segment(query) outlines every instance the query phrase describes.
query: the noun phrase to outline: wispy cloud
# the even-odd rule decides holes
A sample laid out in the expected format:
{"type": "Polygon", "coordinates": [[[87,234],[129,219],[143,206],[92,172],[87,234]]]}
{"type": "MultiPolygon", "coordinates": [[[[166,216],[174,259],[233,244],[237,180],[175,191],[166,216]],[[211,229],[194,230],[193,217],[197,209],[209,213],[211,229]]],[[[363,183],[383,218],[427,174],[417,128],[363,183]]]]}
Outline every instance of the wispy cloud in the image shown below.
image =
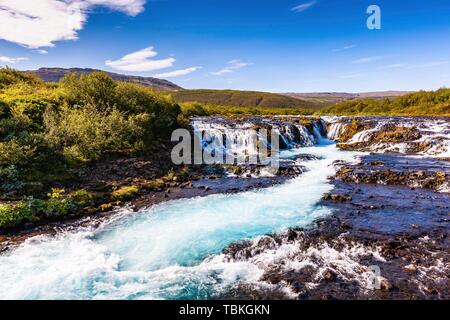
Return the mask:
{"type": "Polygon", "coordinates": [[[367,63],[381,60],[384,58],[381,56],[370,56],[372,57],[367,57],[355,60],[352,63],[356,64],[367,63]]]}
{"type": "Polygon", "coordinates": [[[378,67],[377,69],[380,70],[401,69],[408,70],[422,69],[427,68],[431,68],[450,64],[450,61],[430,61],[432,62],[428,62],[419,64],[408,64],[400,63],[387,65],[378,67]]]}
{"type": "Polygon", "coordinates": [[[298,5],[292,8],[291,10],[299,13],[304,11],[314,6],[319,1],[313,0],[315,1],[312,1],[298,5]]]}
{"type": "Polygon", "coordinates": [[[171,78],[183,76],[190,74],[198,70],[202,69],[202,67],[200,66],[195,66],[197,67],[192,67],[184,69],[172,71],[170,72],[157,74],[153,76],[155,77],[158,78],[171,78]]]}
{"type": "Polygon", "coordinates": [[[344,75],[339,78],[343,79],[351,79],[364,77],[364,74],[358,73],[354,74],[352,74],[344,75]]]}
{"type": "Polygon", "coordinates": [[[92,8],[97,6],[101,6],[109,8],[113,10],[119,11],[131,16],[135,16],[144,10],[145,0],[67,0],[63,1],[49,0],[0,0],[0,38],[29,48],[53,47],[55,41],[72,40],[78,39],[78,33],[83,27],[87,20],[92,8]]]}
{"type": "Polygon", "coordinates": [[[413,69],[415,69],[428,68],[440,66],[447,65],[450,63],[449,61],[432,61],[422,64],[410,65],[405,68],[412,70],[413,69]]]}
{"type": "Polygon", "coordinates": [[[341,48],[331,50],[333,51],[331,52],[338,52],[352,49],[356,47],[356,45],[347,45],[349,46],[345,46],[341,48]]]}
{"type": "Polygon", "coordinates": [[[152,58],[156,57],[158,54],[153,47],[149,47],[129,54],[117,60],[109,60],[105,61],[106,65],[114,69],[122,71],[137,72],[145,72],[163,69],[167,68],[172,67],[176,60],[176,59],[172,57],[160,60],[153,60],[152,58]]]}
{"type": "Polygon", "coordinates": [[[397,69],[401,69],[407,67],[407,65],[406,64],[402,64],[398,63],[400,64],[392,64],[383,66],[376,68],[379,70],[384,70],[397,69]]]}
{"type": "Polygon", "coordinates": [[[244,62],[238,59],[236,59],[228,62],[228,66],[225,68],[215,72],[212,72],[211,75],[219,76],[232,73],[235,71],[248,66],[252,64],[250,63],[244,62]]]}
{"type": "Polygon", "coordinates": [[[39,49],[41,50],[36,50],[37,53],[44,55],[48,54],[48,51],[47,50],[39,49]]]}
{"type": "Polygon", "coordinates": [[[16,57],[0,56],[0,62],[3,63],[15,64],[20,62],[29,60],[28,58],[24,57],[16,57]]]}

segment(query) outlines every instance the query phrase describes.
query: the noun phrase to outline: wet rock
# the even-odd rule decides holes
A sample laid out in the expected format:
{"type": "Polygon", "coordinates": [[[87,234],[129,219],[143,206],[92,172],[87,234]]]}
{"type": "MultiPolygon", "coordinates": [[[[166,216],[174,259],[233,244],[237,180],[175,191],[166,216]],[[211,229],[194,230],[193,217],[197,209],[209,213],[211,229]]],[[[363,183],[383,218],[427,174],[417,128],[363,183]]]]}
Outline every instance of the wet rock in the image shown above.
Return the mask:
{"type": "Polygon", "coordinates": [[[393,288],[393,286],[389,280],[383,277],[379,276],[378,278],[377,276],[377,280],[380,285],[380,289],[385,292],[388,292],[392,290],[393,288]]]}
{"type": "Polygon", "coordinates": [[[337,273],[330,269],[326,269],[322,274],[322,278],[326,281],[328,282],[332,282],[336,281],[337,277],[337,273]]]}
{"type": "Polygon", "coordinates": [[[326,201],[331,201],[342,202],[351,201],[352,199],[353,198],[348,195],[334,194],[325,194],[322,199],[326,201]]]}
{"type": "Polygon", "coordinates": [[[413,264],[412,264],[405,266],[404,269],[406,272],[413,273],[417,271],[417,267],[413,264]]]}

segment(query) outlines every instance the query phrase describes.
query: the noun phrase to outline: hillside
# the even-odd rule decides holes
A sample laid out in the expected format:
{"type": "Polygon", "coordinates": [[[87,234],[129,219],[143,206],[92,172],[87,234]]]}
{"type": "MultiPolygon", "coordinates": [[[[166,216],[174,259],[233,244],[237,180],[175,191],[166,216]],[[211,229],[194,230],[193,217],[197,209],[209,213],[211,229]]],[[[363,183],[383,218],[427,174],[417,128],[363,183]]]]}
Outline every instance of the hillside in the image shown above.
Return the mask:
{"type": "Polygon", "coordinates": [[[193,102],[206,103],[225,106],[246,107],[273,108],[292,108],[313,109],[317,109],[321,106],[313,102],[277,94],[263,92],[247,91],[225,90],[181,90],[173,93],[172,95],[177,102],[193,102]]]}
{"type": "Polygon", "coordinates": [[[338,103],[348,101],[363,99],[380,99],[393,98],[405,95],[412,92],[400,91],[383,91],[379,92],[369,92],[357,93],[335,92],[324,92],[302,93],[284,93],[283,95],[295,98],[302,99],[325,105],[330,104],[338,103]]]}
{"type": "Polygon", "coordinates": [[[387,115],[410,116],[450,116],[450,89],[441,89],[436,91],[422,91],[408,94],[394,98],[388,99],[365,99],[343,102],[326,107],[318,112],[318,114],[327,115],[387,115]]]}
{"type": "MultiPolygon", "coordinates": [[[[148,87],[150,87],[161,90],[178,90],[183,89],[175,84],[169,81],[150,77],[142,77],[126,75],[114,73],[106,72],[111,78],[115,80],[139,84],[148,87]]],[[[68,69],[60,68],[42,68],[32,71],[26,71],[29,73],[33,74],[37,76],[46,82],[59,82],[66,74],[76,72],[76,73],[89,74],[100,70],[92,69],[72,68],[68,69]]]]}

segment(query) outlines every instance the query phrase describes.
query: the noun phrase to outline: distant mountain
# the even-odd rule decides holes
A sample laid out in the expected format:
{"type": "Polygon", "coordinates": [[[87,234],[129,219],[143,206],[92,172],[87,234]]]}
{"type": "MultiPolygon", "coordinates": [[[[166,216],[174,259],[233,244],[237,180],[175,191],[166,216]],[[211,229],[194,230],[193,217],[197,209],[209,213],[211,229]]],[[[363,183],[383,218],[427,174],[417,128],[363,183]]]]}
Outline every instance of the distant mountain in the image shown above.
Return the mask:
{"type": "MultiPolygon", "coordinates": [[[[145,86],[150,87],[161,90],[167,90],[172,91],[177,90],[181,90],[182,88],[175,84],[169,81],[150,77],[144,77],[125,75],[109,72],[105,72],[115,80],[127,82],[136,83],[145,86]]],[[[43,80],[47,82],[57,82],[67,74],[73,72],[86,74],[103,70],[76,68],[65,69],[63,68],[41,68],[34,71],[26,71],[33,74],[34,74],[43,80]]]]}
{"type": "Polygon", "coordinates": [[[320,107],[320,105],[310,101],[284,95],[265,92],[228,90],[212,90],[205,89],[201,90],[182,90],[174,92],[172,95],[177,102],[191,102],[208,103],[218,105],[241,107],[239,106],[251,107],[274,108],[291,108],[316,109],[320,107]]]}
{"type": "Polygon", "coordinates": [[[296,98],[305,99],[314,102],[326,105],[332,103],[336,103],[361,99],[378,99],[393,98],[405,95],[412,92],[404,91],[382,91],[380,92],[351,93],[339,92],[327,92],[305,93],[284,93],[283,95],[296,98]]]}

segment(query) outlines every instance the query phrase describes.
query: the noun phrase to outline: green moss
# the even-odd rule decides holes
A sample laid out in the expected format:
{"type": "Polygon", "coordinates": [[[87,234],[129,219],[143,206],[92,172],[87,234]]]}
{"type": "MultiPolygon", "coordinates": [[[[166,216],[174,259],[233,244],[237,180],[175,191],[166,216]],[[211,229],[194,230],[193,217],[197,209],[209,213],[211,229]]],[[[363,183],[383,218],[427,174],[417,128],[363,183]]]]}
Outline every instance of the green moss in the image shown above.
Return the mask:
{"type": "Polygon", "coordinates": [[[152,181],[151,181],[144,184],[143,187],[144,189],[152,191],[157,191],[163,189],[165,186],[165,181],[162,179],[157,179],[152,181]]]}
{"type": "Polygon", "coordinates": [[[129,200],[138,195],[139,193],[139,188],[136,186],[126,186],[118,189],[111,193],[111,200],[114,201],[124,201],[129,200]]]}

